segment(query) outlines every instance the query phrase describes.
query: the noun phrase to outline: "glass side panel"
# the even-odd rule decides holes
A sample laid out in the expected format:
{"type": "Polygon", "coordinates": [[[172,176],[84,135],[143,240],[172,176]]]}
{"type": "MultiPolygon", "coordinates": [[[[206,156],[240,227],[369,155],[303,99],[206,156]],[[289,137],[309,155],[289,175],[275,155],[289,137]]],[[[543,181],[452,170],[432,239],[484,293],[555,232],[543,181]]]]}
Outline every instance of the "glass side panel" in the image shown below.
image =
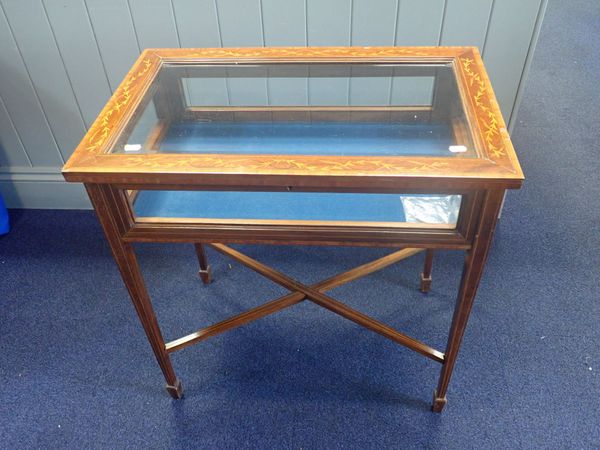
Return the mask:
{"type": "Polygon", "coordinates": [[[460,195],[417,195],[354,193],[256,192],[210,191],[166,191],[150,190],[139,191],[133,200],[133,210],[137,218],[189,219],[263,221],[288,221],[346,223],[350,222],[363,225],[373,225],[383,223],[408,227],[437,226],[444,228],[455,228],[462,199],[460,195]]]}
{"type": "Polygon", "coordinates": [[[452,64],[320,64],[214,65],[165,65],[112,149],[114,153],[280,154],[347,156],[400,156],[473,157],[477,156],[458,90],[452,64]]]}

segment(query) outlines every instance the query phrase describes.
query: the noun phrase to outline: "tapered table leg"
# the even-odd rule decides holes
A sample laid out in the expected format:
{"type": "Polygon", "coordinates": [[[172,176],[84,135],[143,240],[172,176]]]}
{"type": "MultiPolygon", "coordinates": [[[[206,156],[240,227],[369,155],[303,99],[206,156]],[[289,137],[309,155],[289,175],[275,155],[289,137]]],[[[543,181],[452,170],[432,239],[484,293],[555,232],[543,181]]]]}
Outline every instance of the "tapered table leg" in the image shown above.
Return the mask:
{"type": "Polygon", "coordinates": [[[200,269],[198,273],[204,284],[209,284],[212,280],[211,268],[208,262],[206,252],[204,246],[200,243],[196,243],[195,248],[197,255],[199,263],[200,269]]]}
{"type": "Polygon", "coordinates": [[[431,286],[432,280],[431,274],[432,270],[433,256],[434,251],[431,249],[427,249],[425,253],[425,259],[423,271],[421,274],[421,278],[420,291],[424,293],[429,292],[431,286]]]}
{"type": "Polygon", "coordinates": [[[442,368],[437,388],[434,392],[432,408],[433,412],[441,412],[447,402],[446,393],[470,313],[487,258],[504,193],[504,191],[488,191],[485,196],[481,218],[472,248],[467,252],[457,300],[454,312],[442,368]]]}
{"type": "Polygon", "coordinates": [[[123,216],[124,204],[124,197],[120,197],[108,187],[97,185],[85,185],[102,226],[123,280],[127,288],[132,301],[159,365],[167,382],[166,389],[173,398],[178,399],[183,396],[183,390],[181,382],[176,376],[168,354],[165,348],[165,344],[147,291],[141,273],[132,245],[121,239],[121,228],[126,223],[123,216]]]}

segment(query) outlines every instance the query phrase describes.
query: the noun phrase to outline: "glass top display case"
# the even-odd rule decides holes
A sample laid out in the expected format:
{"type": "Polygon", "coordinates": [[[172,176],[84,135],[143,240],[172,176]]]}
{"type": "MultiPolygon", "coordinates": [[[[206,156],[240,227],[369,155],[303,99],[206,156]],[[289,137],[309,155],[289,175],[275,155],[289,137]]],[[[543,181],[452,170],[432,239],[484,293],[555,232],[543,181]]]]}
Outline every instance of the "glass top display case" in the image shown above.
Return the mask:
{"type": "Polygon", "coordinates": [[[66,178],[77,181],[103,174],[144,184],[151,178],[161,184],[183,181],[189,186],[203,184],[203,190],[183,192],[178,189],[137,189],[131,199],[137,219],[172,218],[212,221],[295,221],[307,223],[412,227],[456,228],[463,195],[456,189],[482,177],[516,187],[522,176],[503,126],[474,55],[467,49],[366,49],[349,52],[327,48],[291,52],[279,49],[240,49],[233,53],[215,48],[195,54],[181,50],[149,50],[145,52],[64,170],[66,178]],[[380,181],[391,179],[407,187],[394,193],[376,192],[380,181]],[[363,182],[347,186],[363,192],[331,193],[341,180],[363,178],[363,182]],[[432,191],[432,177],[454,182],[432,191]],[[289,176],[283,184],[269,186],[276,176],[289,176]],[[311,183],[308,179],[334,180],[330,186],[311,183]],[[398,182],[401,176],[410,180],[410,185],[398,182]],[[328,192],[306,194],[303,190],[328,192]],[[230,189],[239,183],[244,189],[230,189]],[[415,187],[425,188],[415,195],[415,187]]]}
{"type": "Polygon", "coordinates": [[[452,63],[358,64],[247,64],[199,65],[166,63],[144,95],[134,117],[108,151],[114,153],[266,154],[277,155],[473,157],[477,154],[460,97],[452,63]]]}
{"type": "Polygon", "coordinates": [[[67,181],[84,183],[172,395],[179,399],[183,391],[170,363],[169,354],[208,337],[307,299],[444,365],[432,409],[441,412],[454,363],[487,256],[505,191],[521,187],[523,175],[478,51],[470,47],[319,47],[315,48],[149,49],[143,52],[62,170],[67,181]],[[291,294],[171,342],[163,340],[131,244],[135,242],[194,242],[204,283],[211,280],[205,244],[291,290],[291,294]],[[445,352],[438,351],[328,297],[323,291],[371,273],[422,250],[427,249],[420,290],[427,292],[430,284],[433,249],[453,249],[467,252],[458,298],[445,352]],[[309,287],[224,245],[228,243],[246,243],[398,247],[402,250],[309,287]]]}

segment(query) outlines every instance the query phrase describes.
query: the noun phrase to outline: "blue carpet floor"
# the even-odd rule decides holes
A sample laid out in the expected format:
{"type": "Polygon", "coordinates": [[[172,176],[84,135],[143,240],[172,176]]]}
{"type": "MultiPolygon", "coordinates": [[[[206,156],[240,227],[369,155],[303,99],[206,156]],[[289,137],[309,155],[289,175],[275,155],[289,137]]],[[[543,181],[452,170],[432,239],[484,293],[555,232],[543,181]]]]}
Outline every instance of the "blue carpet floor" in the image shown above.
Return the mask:
{"type": "MultiPolygon", "coordinates": [[[[163,389],[163,381],[92,212],[12,211],[13,232],[0,240],[0,448],[29,448],[449,448],[597,448],[600,444],[600,211],[598,75],[600,71],[599,12],[589,1],[551,2],[513,137],[528,179],[523,190],[509,194],[448,395],[449,403],[442,416],[429,412],[430,399],[440,366],[307,302],[173,355],[174,365],[186,388],[186,399],[173,402],[163,389]]],[[[207,288],[197,280],[194,251],[190,245],[139,245],[140,260],[166,338],[175,337],[282,294],[282,289],[211,251],[215,282],[207,288]]],[[[462,259],[458,252],[442,252],[435,261],[433,291],[425,297],[417,292],[421,255],[331,292],[337,298],[437,347],[442,347],[449,325],[462,259]]],[[[310,283],[385,253],[381,249],[246,246],[252,256],[310,283]]]]}

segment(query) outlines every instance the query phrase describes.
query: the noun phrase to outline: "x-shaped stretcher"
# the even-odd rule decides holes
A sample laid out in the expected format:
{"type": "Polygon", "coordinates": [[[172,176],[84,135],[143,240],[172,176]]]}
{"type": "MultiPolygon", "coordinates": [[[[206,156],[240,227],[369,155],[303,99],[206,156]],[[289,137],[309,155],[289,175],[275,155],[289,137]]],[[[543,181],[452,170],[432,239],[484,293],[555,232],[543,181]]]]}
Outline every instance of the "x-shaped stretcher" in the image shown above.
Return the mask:
{"type": "MultiPolygon", "coordinates": [[[[206,339],[276,312],[306,300],[312,302],[429,358],[440,363],[444,363],[444,353],[439,351],[376,320],[340,302],[325,294],[327,291],[375,272],[422,251],[422,249],[412,248],[403,249],[336,275],[310,286],[305,285],[286,275],[226,245],[213,243],[210,247],[242,264],[278,284],[290,290],[291,293],[256,307],[190,334],[166,343],[164,348],[169,354],[206,339]]],[[[199,274],[203,282],[207,284],[211,282],[211,271],[203,244],[196,244],[196,250],[200,266],[199,274]]],[[[431,282],[432,250],[427,250],[424,268],[421,278],[421,291],[428,292],[431,282]]],[[[173,395],[178,398],[181,393],[180,387],[167,390],[173,395]]]]}

